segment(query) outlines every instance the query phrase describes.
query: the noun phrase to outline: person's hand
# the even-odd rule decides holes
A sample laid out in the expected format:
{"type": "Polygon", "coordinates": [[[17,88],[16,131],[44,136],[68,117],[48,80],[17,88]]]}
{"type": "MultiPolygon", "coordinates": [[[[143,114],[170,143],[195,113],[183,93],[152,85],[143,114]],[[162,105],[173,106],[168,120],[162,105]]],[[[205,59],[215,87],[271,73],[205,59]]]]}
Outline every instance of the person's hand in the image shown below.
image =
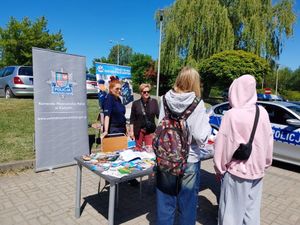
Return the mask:
{"type": "Polygon", "coordinates": [[[133,140],[135,140],[134,132],[132,131],[129,132],[129,137],[133,140]]]}
{"type": "Polygon", "coordinates": [[[101,134],[101,139],[102,139],[109,133],[106,131],[101,134]]]}

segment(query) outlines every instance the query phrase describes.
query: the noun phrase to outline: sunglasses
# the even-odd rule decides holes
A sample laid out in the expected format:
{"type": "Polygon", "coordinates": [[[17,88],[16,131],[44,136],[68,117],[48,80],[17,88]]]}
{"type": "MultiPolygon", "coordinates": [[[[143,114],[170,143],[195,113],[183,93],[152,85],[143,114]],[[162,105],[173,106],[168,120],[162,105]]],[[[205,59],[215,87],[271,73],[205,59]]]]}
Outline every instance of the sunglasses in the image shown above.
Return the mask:
{"type": "Polygon", "coordinates": [[[149,91],[142,91],[143,94],[149,93],[149,91]]]}

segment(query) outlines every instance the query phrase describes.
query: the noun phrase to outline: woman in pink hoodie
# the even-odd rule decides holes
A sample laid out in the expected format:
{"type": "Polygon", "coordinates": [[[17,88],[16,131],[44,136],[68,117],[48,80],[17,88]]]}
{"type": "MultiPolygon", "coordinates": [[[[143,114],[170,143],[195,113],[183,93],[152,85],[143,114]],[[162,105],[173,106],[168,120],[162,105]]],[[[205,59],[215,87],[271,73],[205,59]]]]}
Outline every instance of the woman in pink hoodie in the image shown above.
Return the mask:
{"type": "Polygon", "coordinates": [[[252,151],[250,157],[246,160],[236,160],[232,158],[235,151],[241,143],[248,143],[251,133],[253,127],[256,109],[257,96],[256,89],[256,82],[254,77],[250,75],[243,75],[233,81],[229,89],[229,102],[232,108],[223,116],[221,125],[215,141],[215,146],[214,165],[217,176],[222,177],[220,200],[219,204],[218,225],[260,225],[260,211],[262,188],[262,179],[266,169],[272,164],[273,142],[273,137],[272,130],[267,111],[263,107],[259,106],[259,115],[257,127],[252,145],[252,151]]]}

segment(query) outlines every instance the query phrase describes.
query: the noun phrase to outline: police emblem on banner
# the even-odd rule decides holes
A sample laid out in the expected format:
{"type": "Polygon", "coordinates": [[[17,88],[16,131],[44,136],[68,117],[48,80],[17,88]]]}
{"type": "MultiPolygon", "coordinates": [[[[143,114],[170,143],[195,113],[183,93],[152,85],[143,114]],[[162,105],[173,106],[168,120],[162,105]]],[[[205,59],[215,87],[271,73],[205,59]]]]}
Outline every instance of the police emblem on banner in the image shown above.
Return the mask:
{"type": "Polygon", "coordinates": [[[52,94],[71,95],[73,94],[73,86],[71,82],[70,82],[72,78],[72,74],[70,74],[66,72],[56,72],[52,71],[52,77],[51,88],[51,92],[52,94]]]}
{"type": "Polygon", "coordinates": [[[69,77],[68,73],[56,72],[56,85],[60,87],[66,87],[68,85],[69,81],[68,77],[69,77]]]}

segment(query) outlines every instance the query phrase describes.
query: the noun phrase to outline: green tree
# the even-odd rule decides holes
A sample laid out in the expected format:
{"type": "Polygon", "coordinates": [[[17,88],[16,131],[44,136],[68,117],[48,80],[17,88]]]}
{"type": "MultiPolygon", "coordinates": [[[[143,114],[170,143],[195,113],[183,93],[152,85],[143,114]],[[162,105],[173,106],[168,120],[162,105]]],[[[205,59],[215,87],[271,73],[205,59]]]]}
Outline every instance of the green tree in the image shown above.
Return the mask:
{"type": "Polygon", "coordinates": [[[163,35],[161,56],[162,60],[162,73],[176,76],[181,66],[187,64],[192,65],[198,62],[202,59],[210,56],[215,53],[228,49],[233,49],[234,39],[233,32],[230,21],[229,21],[226,9],[219,4],[219,1],[213,0],[205,0],[201,1],[195,0],[177,0],[173,5],[165,10],[163,24],[163,35]]]}
{"type": "MultiPolygon", "coordinates": [[[[286,67],[278,70],[278,87],[279,93],[290,88],[289,86],[290,86],[291,79],[294,79],[293,75],[293,71],[290,69],[286,67]]],[[[272,77],[273,82],[269,82],[274,84],[275,85],[271,87],[275,89],[275,87],[277,71],[275,71],[273,76],[272,77]]]]}
{"type": "Polygon", "coordinates": [[[245,74],[250,74],[256,77],[258,83],[261,83],[264,78],[270,75],[271,70],[269,65],[266,60],[252,53],[246,52],[242,50],[230,50],[215,54],[209,58],[201,62],[199,66],[199,70],[204,84],[203,88],[204,88],[203,96],[205,98],[209,97],[210,91],[213,86],[216,86],[220,88],[228,88],[233,80],[238,77],[245,74]]]}
{"type": "MultiPolygon", "coordinates": [[[[293,25],[295,21],[295,14],[292,9],[294,2],[293,0],[279,0],[273,6],[271,0],[264,1],[258,0],[177,0],[174,4],[165,9],[163,24],[162,49],[162,72],[174,76],[183,65],[194,65],[216,53],[226,50],[244,50],[265,58],[274,65],[280,54],[284,39],[290,37],[293,33],[293,25]]],[[[159,20],[157,11],[157,21],[159,20]]]]}
{"type": "Polygon", "coordinates": [[[298,67],[294,72],[293,70],[292,76],[289,78],[287,84],[288,82],[287,88],[295,91],[300,91],[300,67],[298,67]]]}
{"type": "Polygon", "coordinates": [[[132,54],[133,56],[133,51],[131,47],[122,45],[114,45],[110,50],[110,52],[107,59],[110,63],[117,64],[118,58],[118,53],[119,55],[119,64],[122,65],[127,65],[131,62],[132,54]]]}
{"type": "Polygon", "coordinates": [[[61,31],[54,34],[50,34],[47,28],[47,21],[45,17],[40,17],[34,22],[30,21],[30,19],[26,17],[19,23],[13,16],[8,23],[6,28],[0,28],[0,48],[2,52],[1,63],[3,65],[32,65],[32,47],[45,48],[65,52],[64,42],[63,37],[61,31]]]}
{"type": "Polygon", "coordinates": [[[138,88],[141,83],[149,82],[153,84],[154,79],[154,75],[156,77],[156,73],[154,71],[155,75],[153,73],[154,62],[151,57],[152,56],[142,54],[140,53],[134,53],[132,57],[130,65],[131,67],[132,76],[133,86],[134,91],[138,91],[138,88]]]}

